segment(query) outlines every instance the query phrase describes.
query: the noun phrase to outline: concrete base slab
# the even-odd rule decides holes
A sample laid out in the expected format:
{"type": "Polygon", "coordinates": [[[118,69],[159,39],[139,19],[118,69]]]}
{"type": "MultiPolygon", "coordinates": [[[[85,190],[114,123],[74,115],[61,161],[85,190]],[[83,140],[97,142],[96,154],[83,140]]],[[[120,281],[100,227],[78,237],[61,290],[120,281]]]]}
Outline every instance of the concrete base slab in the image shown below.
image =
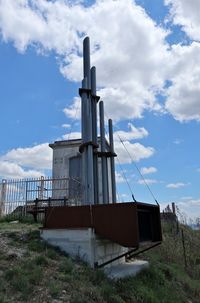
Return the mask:
{"type": "Polygon", "coordinates": [[[134,276],[140,272],[141,271],[149,267],[149,262],[147,261],[139,260],[135,260],[132,262],[128,262],[116,265],[110,266],[112,267],[106,268],[104,270],[105,274],[111,279],[117,280],[118,279],[124,278],[130,276],[134,276]]]}
{"type": "MultiPolygon", "coordinates": [[[[42,239],[46,241],[50,244],[54,246],[58,247],[63,251],[69,254],[71,257],[80,259],[83,261],[87,262],[90,266],[94,268],[96,264],[100,264],[104,263],[121,255],[127,252],[127,248],[121,246],[106,239],[99,238],[94,232],[94,230],[90,228],[84,228],[80,229],[42,229],[40,233],[42,239]]],[[[105,266],[109,267],[123,263],[125,263],[125,256],[105,266]]]]}

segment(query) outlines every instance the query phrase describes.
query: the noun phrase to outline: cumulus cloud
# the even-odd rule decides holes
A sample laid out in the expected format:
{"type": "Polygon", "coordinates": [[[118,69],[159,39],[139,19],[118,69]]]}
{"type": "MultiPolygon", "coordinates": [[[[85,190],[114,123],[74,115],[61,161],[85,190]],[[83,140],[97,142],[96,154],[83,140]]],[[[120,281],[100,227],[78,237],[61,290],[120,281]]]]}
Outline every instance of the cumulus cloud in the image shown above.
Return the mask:
{"type": "Polygon", "coordinates": [[[151,157],[155,152],[154,148],[152,147],[146,147],[139,143],[132,143],[128,141],[124,141],[124,146],[118,141],[116,141],[115,144],[115,150],[117,154],[119,161],[123,164],[128,163],[132,163],[132,160],[137,162],[143,159],[151,157]],[[125,145],[126,149],[124,147],[125,145]],[[126,150],[127,148],[127,152],[126,150]]]}
{"type": "Polygon", "coordinates": [[[69,124],[62,124],[62,127],[67,129],[71,127],[71,125],[69,124]]]}
{"type": "Polygon", "coordinates": [[[114,139],[117,141],[122,140],[122,141],[126,140],[130,141],[131,140],[137,139],[141,139],[147,136],[148,136],[148,132],[144,127],[138,128],[135,127],[132,123],[128,123],[129,132],[119,130],[114,132],[114,139]]]}
{"type": "MultiPolygon", "coordinates": [[[[74,81],[81,81],[82,75],[82,40],[85,35],[89,35],[91,39],[91,62],[97,66],[98,93],[104,100],[107,114],[115,120],[141,118],[145,110],[165,112],[158,100],[157,95],[162,94],[166,96],[165,110],[172,114],[174,118],[180,121],[200,120],[199,84],[200,72],[200,57],[199,28],[200,24],[199,11],[200,1],[196,0],[191,1],[183,0],[165,0],[165,4],[171,6],[171,17],[174,24],[179,24],[191,38],[196,40],[190,45],[175,45],[171,46],[165,41],[168,33],[165,29],[157,25],[148,15],[143,8],[131,0],[98,0],[89,6],[85,7],[81,1],[13,0],[0,0],[0,30],[2,39],[7,42],[11,41],[20,52],[25,52],[29,46],[34,46],[38,53],[54,51],[61,73],[68,79],[74,81]],[[167,79],[172,84],[168,87],[165,86],[167,79]]],[[[80,119],[80,99],[76,97],[63,111],[68,117],[74,119],[80,119]]]]}
{"type": "Polygon", "coordinates": [[[66,140],[77,139],[81,139],[81,133],[79,132],[69,132],[71,133],[64,134],[62,137],[62,139],[66,140]]]}
{"type": "MultiPolygon", "coordinates": [[[[6,1],[0,1],[0,23],[1,33],[4,41],[12,41],[17,49],[21,52],[26,51],[27,47],[31,45],[39,51],[54,51],[59,58],[60,70],[65,77],[74,81],[80,81],[82,72],[82,39],[87,33],[91,38],[92,63],[97,66],[99,89],[99,93],[105,100],[106,112],[115,119],[127,119],[137,117],[141,117],[144,110],[161,110],[155,96],[163,88],[165,67],[163,63],[168,56],[168,46],[165,40],[168,33],[162,28],[156,25],[141,7],[130,0],[123,1],[105,0],[96,1],[93,5],[85,7],[81,4],[71,3],[67,1],[26,0],[6,1]],[[125,35],[123,30],[128,28],[125,35]]],[[[74,111],[77,102],[75,98],[73,104],[65,110],[66,114],[74,118],[74,111]]]]}
{"type": "Polygon", "coordinates": [[[166,185],[167,188],[176,189],[181,188],[189,185],[187,184],[189,183],[176,182],[178,183],[170,183],[166,185]]]}
{"type": "Polygon", "coordinates": [[[44,169],[51,169],[52,163],[52,150],[48,145],[48,143],[45,143],[31,147],[13,149],[9,151],[4,155],[0,157],[1,162],[2,161],[7,161],[28,168],[32,168],[41,170],[44,169]]]}
{"type": "Polygon", "coordinates": [[[193,42],[190,46],[173,45],[171,53],[173,63],[170,67],[169,71],[169,75],[173,84],[166,90],[167,99],[166,104],[166,108],[174,117],[176,119],[182,122],[192,120],[200,120],[200,80],[200,43],[193,42]]]}
{"type": "Polygon", "coordinates": [[[125,181],[125,179],[122,173],[116,171],[115,174],[116,179],[116,183],[120,184],[118,183],[124,183],[125,181]]]}
{"type": "Polygon", "coordinates": [[[25,170],[20,166],[18,164],[6,161],[1,161],[0,159],[0,175],[2,179],[6,179],[9,178],[14,179],[14,178],[18,179],[25,178],[38,178],[45,174],[42,173],[42,172],[34,170],[25,170]]]}
{"type": "Polygon", "coordinates": [[[73,103],[69,106],[63,109],[64,114],[69,118],[77,120],[80,120],[81,116],[81,102],[80,98],[76,97],[73,99],[73,103]]]}
{"type": "Polygon", "coordinates": [[[138,184],[143,185],[149,184],[147,185],[152,184],[158,183],[158,181],[154,179],[147,179],[149,178],[145,179],[147,178],[138,180],[138,184]]]}
{"type": "Polygon", "coordinates": [[[199,30],[200,26],[200,20],[199,16],[200,8],[200,1],[198,0],[194,0],[190,1],[186,0],[165,0],[165,4],[170,6],[170,16],[173,21],[174,24],[179,25],[181,26],[183,31],[185,31],[190,38],[196,40],[200,41],[200,34],[199,30]]]}
{"type": "Polygon", "coordinates": [[[157,172],[157,169],[154,167],[142,167],[141,169],[141,173],[144,175],[151,174],[157,172]]]}
{"type": "Polygon", "coordinates": [[[177,201],[179,202],[177,203],[183,207],[187,208],[200,206],[200,200],[199,198],[195,199],[191,197],[186,198],[188,199],[183,199],[182,197],[181,201],[177,201]]]}

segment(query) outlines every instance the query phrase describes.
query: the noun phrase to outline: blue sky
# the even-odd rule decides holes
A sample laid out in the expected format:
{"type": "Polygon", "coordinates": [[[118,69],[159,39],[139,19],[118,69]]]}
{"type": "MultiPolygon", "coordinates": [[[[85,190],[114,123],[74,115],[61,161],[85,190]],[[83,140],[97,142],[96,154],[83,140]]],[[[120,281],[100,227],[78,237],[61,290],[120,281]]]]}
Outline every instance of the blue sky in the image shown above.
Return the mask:
{"type": "MultiPolygon", "coordinates": [[[[200,146],[199,142],[200,120],[200,47],[199,18],[200,4],[199,0],[160,0],[153,1],[145,0],[70,1],[22,0],[0,0],[0,71],[1,87],[0,92],[1,108],[0,131],[1,138],[0,159],[0,173],[1,179],[37,177],[51,174],[51,165],[52,155],[48,143],[58,140],[76,137],[80,136],[80,103],[78,92],[82,75],[82,38],[89,34],[91,42],[91,60],[97,67],[98,92],[105,103],[106,115],[114,119],[115,144],[121,166],[138,201],[154,202],[126,151],[121,145],[119,137],[123,139],[125,145],[144,177],[162,207],[173,200],[187,216],[194,218],[200,215],[200,192],[199,188],[200,170],[200,146]]],[[[130,201],[130,192],[123,178],[123,173],[117,163],[117,184],[120,201],[130,201]]]]}

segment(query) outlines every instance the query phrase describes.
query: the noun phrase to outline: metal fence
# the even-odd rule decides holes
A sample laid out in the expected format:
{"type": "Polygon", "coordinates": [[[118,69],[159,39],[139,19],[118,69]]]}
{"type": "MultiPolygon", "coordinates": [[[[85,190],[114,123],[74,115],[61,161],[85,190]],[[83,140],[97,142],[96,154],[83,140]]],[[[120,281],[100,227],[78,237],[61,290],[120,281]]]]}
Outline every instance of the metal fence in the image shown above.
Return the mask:
{"type": "Polygon", "coordinates": [[[83,190],[82,186],[78,178],[74,179],[70,179],[65,177],[61,178],[40,177],[42,178],[4,180],[0,184],[0,217],[2,217],[11,214],[26,213],[27,208],[33,205],[36,198],[40,200],[47,200],[48,198],[57,199],[64,199],[70,202],[70,204],[76,205],[80,204],[82,200],[83,190]]]}

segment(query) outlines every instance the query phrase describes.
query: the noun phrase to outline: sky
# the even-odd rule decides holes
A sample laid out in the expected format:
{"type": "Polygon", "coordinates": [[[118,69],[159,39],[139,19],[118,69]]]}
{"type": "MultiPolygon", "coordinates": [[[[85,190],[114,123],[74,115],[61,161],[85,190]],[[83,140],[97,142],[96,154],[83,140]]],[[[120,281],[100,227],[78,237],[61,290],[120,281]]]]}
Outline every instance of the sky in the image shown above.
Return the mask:
{"type": "Polygon", "coordinates": [[[91,45],[91,63],[97,67],[97,80],[98,92],[105,104],[106,118],[112,118],[114,126],[115,149],[117,154],[116,165],[117,192],[119,201],[130,201],[132,192],[138,201],[154,203],[154,196],[163,209],[168,203],[175,202],[183,213],[194,219],[200,216],[200,190],[199,186],[200,174],[200,146],[199,142],[200,122],[200,0],[108,0],[86,1],[52,0],[0,0],[0,100],[1,104],[0,135],[1,139],[0,152],[0,179],[23,178],[51,176],[52,152],[48,145],[56,140],[65,140],[80,137],[80,100],[78,92],[82,78],[82,41],[85,36],[89,36],[91,45]],[[153,194],[149,192],[147,184],[153,194]]]}

